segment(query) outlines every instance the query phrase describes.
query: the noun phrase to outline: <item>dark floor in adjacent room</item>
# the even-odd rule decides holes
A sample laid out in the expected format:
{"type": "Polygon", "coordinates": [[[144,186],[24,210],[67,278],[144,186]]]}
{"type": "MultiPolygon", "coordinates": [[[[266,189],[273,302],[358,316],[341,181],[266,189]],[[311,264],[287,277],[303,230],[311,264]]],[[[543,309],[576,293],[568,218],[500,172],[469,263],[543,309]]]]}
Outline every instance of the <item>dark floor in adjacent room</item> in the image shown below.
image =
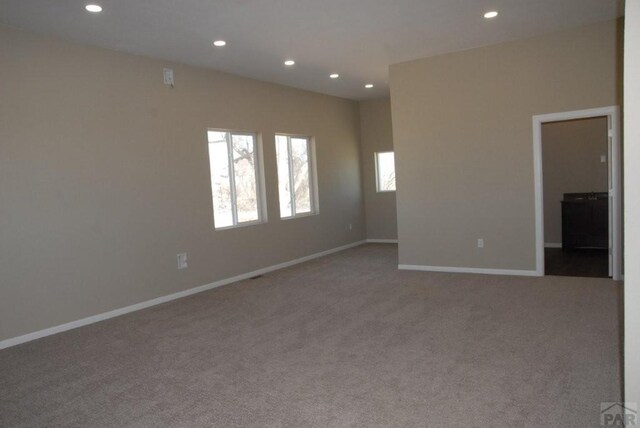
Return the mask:
{"type": "Polygon", "coordinates": [[[563,251],[561,248],[545,248],[545,275],[568,276],[609,278],[608,250],[604,249],[576,249],[563,251]]]}
{"type": "Polygon", "coordinates": [[[43,426],[122,427],[178,426],[257,427],[599,427],[600,402],[620,401],[620,283],[606,279],[546,276],[542,278],[397,271],[397,246],[373,243],[207,292],[0,351],[0,427],[43,426]]]}

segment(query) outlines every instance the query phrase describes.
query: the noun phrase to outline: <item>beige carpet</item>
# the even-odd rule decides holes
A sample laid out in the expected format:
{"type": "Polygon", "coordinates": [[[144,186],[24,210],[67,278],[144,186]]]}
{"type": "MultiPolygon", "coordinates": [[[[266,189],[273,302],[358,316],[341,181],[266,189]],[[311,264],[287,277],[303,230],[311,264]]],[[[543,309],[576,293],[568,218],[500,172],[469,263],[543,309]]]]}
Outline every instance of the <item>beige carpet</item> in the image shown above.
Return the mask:
{"type": "Polygon", "coordinates": [[[101,323],[0,351],[0,426],[147,427],[151,426],[288,427],[378,426],[471,427],[599,427],[599,402],[620,400],[619,284],[608,280],[561,277],[527,278],[397,271],[397,248],[392,245],[366,245],[338,254],[101,323]]]}

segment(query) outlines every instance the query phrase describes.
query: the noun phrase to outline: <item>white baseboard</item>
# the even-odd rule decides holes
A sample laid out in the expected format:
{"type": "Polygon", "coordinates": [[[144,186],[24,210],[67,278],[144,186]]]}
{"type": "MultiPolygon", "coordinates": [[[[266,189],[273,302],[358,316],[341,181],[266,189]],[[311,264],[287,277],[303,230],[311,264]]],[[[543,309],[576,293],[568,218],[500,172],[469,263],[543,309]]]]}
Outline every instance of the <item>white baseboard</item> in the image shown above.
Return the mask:
{"type": "Polygon", "coordinates": [[[216,288],[225,285],[251,278],[252,277],[288,267],[361,245],[367,241],[363,240],[299,258],[232,277],[224,279],[208,284],[142,302],[128,306],[52,327],[0,341],[0,349],[6,348],[87,325],[171,301],[216,288]]]}
{"type": "Polygon", "coordinates": [[[493,275],[529,276],[543,276],[534,270],[519,270],[497,269],[478,268],[460,267],[432,266],[399,264],[397,269],[404,270],[409,270],[433,272],[462,273],[484,274],[493,275]]]}
{"type": "Polygon", "coordinates": [[[562,248],[562,243],[545,243],[544,246],[546,248],[562,248]]]}
{"type": "Polygon", "coordinates": [[[383,243],[396,244],[398,243],[398,239],[366,239],[366,243],[383,243]]]}

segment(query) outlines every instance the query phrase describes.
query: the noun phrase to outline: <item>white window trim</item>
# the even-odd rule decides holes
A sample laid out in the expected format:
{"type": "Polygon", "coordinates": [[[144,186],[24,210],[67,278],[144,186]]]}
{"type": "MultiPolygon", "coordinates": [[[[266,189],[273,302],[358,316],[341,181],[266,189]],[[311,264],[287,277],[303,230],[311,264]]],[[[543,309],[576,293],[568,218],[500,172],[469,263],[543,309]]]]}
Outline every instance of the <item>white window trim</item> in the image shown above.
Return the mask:
{"type": "MultiPolygon", "coordinates": [[[[268,216],[266,204],[266,191],[262,141],[261,134],[249,131],[240,131],[216,128],[208,128],[207,132],[220,132],[225,133],[228,155],[228,159],[230,171],[230,184],[231,196],[232,220],[234,224],[228,226],[218,227],[215,226],[215,210],[213,200],[211,205],[212,209],[213,230],[218,231],[227,230],[262,224],[268,222],[268,216]],[[231,139],[232,135],[237,135],[252,136],[254,140],[256,189],[257,206],[258,220],[239,223],[237,220],[237,199],[235,183],[235,169],[233,161],[233,147],[231,143],[231,139]]],[[[207,145],[209,143],[207,134],[207,145]]],[[[211,194],[213,198],[213,190],[211,194]]]]}
{"type": "MultiPolygon", "coordinates": [[[[277,144],[275,139],[279,136],[287,138],[289,181],[289,187],[292,209],[292,216],[284,216],[280,213],[280,220],[288,220],[314,216],[319,214],[319,206],[316,153],[316,149],[315,138],[307,135],[301,135],[281,133],[276,133],[274,137],[274,144],[277,144]],[[309,162],[309,176],[310,198],[310,205],[311,211],[298,214],[295,209],[295,200],[294,193],[291,148],[291,138],[305,139],[307,142],[307,154],[309,162]]],[[[278,189],[279,192],[279,184],[278,189]]]]}
{"type": "MultiPolygon", "coordinates": [[[[380,151],[374,152],[375,175],[376,191],[378,193],[395,193],[397,189],[397,183],[396,185],[396,189],[392,190],[380,190],[380,179],[378,169],[378,155],[381,154],[390,153],[394,153],[394,151],[392,150],[387,150],[385,151],[380,151]]],[[[395,169],[395,162],[394,164],[394,171],[395,169]]],[[[395,159],[395,154],[394,157],[395,159]]]]}

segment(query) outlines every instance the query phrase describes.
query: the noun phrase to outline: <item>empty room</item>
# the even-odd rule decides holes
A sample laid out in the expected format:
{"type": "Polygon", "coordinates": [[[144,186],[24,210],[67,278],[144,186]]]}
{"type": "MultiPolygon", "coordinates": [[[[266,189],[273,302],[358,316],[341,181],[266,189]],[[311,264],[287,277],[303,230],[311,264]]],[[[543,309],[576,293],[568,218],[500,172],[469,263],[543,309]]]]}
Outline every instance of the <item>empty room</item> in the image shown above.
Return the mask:
{"type": "Polygon", "coordinates": [[[640,423],[640,131],[640,0],[397,0],[314,0],[0,0],[0,427],[640,427],[640,423]]]}

